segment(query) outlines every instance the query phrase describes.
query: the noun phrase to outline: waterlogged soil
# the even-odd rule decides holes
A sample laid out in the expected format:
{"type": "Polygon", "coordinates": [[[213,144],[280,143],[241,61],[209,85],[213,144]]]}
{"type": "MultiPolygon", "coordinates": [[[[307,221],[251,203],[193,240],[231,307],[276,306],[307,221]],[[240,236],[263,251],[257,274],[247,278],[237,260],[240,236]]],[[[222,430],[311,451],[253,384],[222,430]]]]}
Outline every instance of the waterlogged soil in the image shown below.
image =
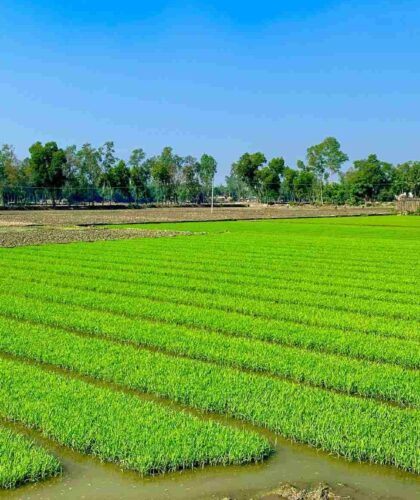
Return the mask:
{"type": "Polygon", "coordinates": [[[60,244],[76,242],[89,242],[109,240],[144,238],[172,237],[180,235],[190,235],[193,233],[178,231],[143,230],[131,229],[113,229],[113,230],[102,228],[75,228],[43,227],[39,228],[27,227],[9,227],[7,228],[0,228],[0,247],[14,247],[31,245],[54,244],[60,244]]]}
{"type": "Polygon", "coordinates": [[[0,499],[44,500],[48,499],[131,500],[228,500],[276,500],[280,499],[301,500],[353,499],[358,500],[414,500],[420,498],[420,483],[416,477],[407,473],[386,467],[352,463],[302,445],[291,443],[268,432],[260,431],[275,442],[276,453],[264,463],[243,466],[211,467],[144,478],[133,472],[122,471],[114,464],[104,464],[93,458],[89,458],[57,445],[34,432],[25,430],[24,432],[56,455],[64,466],[62,476],[37,484],[24,486],[12,491],[0,490],[0,499]]]}
{"type": "Polygon", "coordinates": [[[394,206],[355,207],[339,206],[326,206],[322,207],[306,205],[302,206],[290,206],[286,205],[274,206],[257,205],[246,207],[215,207],[212,213],[210,207],[193,207],[189,208],[181,207],[130,209],[81,209],[75,210],[67,209],[55,210],[51,209],[37,210],[0,210],[0,227],[40,225],[55,226],[89,225],[102,224],[126,224],[156,222],[176,222],[218,220],[244,220],[251,219],[315,217],[349,216],[354,215],[384,215],[394,213],[394,206]]]}
{"type": "MultiPolygon", "coordinates": [[[[340,499],[367,500],[418,500],[420,496],[420,480],[418,476],[392,467],[351,462],[305,445],[292,442],[266,429],[222,415],[199,411],[150,394],[142,393],[99,380],[94,380],[72,372],[71,377],[87,381],[93,384],[136,395],[141,399],[153,401],[168,408],[189,413],[203,419],[216,421],[222,424],[259,433],[272,443],[275,452],[262,463],[233,466],[210,466],[148,477],[141,477],[137,472],[122,470],[114,463],[102,463],[96,458],[83,455],[42,436],[40,432],[28,428],[18,423],[1,420],[1,424],[32,439],[55,455],[63,466],[63,472],[61,476],[35,484],[31,484],[12,490],[0,490],[0,500],[54,500],[59,498],[66,500],[84,499],[93,500],[268,500],[336,500],[340,499]]],[[[64,369],[47,365],[45,369],[64,374],[64,369]]]]}

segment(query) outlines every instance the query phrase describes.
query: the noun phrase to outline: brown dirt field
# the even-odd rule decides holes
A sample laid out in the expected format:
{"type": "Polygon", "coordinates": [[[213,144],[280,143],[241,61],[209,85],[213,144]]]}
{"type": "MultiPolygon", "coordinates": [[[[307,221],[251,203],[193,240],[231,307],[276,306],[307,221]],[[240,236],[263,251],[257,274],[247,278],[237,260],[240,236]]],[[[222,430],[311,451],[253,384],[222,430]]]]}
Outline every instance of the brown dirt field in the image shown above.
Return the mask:
{"type": "Polygon", "coordinates": [[[9,228],[0,231],[0,247],[5,247],[9,248],[21,246],[49,244],[57,243],[88,242],[125,239],[146,238],[171,237],[182,235],[189,235],[193,233],[184,232],[148,230],[126,229],[112,229],[114,230],[90,228],[82,229],[38,228],[9,228]]]}
{"type": "Polygon", "coordinates": [[[327,206],[323,207],[307,206],[252,206],[250,207],[215,207],[213,214],[208,207],[198,208],[173,207],[163,208],[126,209],[64,210],[6,210],[0,211],[0,227],[14,227],[35,225],[64,226],[106,224],[114,224],[187,221],[214,220],[259,219],[336,216],[388,214],[394,213],[393,206],[363,207],[327,206]]]}

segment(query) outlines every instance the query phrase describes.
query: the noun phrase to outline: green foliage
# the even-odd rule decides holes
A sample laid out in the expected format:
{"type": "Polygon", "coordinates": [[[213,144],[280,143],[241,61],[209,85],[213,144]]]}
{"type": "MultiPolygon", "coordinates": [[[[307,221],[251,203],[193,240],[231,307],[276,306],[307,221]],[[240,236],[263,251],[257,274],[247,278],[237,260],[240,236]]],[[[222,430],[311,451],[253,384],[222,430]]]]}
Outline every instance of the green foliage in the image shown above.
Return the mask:
{"type": "Polygon", "coordinates": [[[265,201],[274,201],[278,199],[281,187],[281,176],[283,176],[285,169],[285,163],[283,158],[273,158],[267,165],[259,170],[258,174],[260,185],[261,198],[265,201]]]}
{"type": "Polygon", "coordinates": [[[252,154],[246,153],[240,157],[238,161],[232,165],[232,172],[252,190],[257,191],[259,184],[259,171],[261,167],[265,164],[267,160],[263,153],[257,152],[252,154]]]}
{"type": "Polygon", "coordinates": [[[4,428],[0,428],[0,489],[11,489],[26,483],[33,483],[60,474],[61,470],[61,466],[57,459],[43,449],[37,446],[31,441],[19,435],[4,428]]]}
{"type": "Polygon", "coordinates": [[[106,176],[113,168],[117,164],[117,159],[115,155],[115,147],[113,141],[108,141],[99,149],[101,164],[101,169],[104,176],[104,182],[108,181],[107,180],[106,176]]]}
{"type": "MultiPolygon", "coordinates": [[[[272,221],[160,224],[159,229],[179,229],[208,233],[185,237],[31,247],[0,250],[0,353],[12,355],[16,361],[0,361],[0,415],[35,427],[65,445],[146,473],[209,463],[239,463],[262,458],[270,452],[266,442],[255,435],[218,426],[209,428],[207,423],[151,403],[145,406],[135,395],[121,395],[116,386],[170,399],[203,411],[220,413],[267,428],[284,436],[351,459],[392,465],[409,471],[420,472],[417,440],[420,402],[419,351],[420,302],[417,291],[420,267],[417,259],[420,219],[396,216],[272,221]],[[112,389],[99,388],[70,378],[70,372],[114,384],[112,389]],[[18,362],[19,358],[46,365],[45,370],[18,362]],[[66,375],[52,375],[49,365],[69,371],[66,375]]],[[[181,165],[195,167],[194,158],[181,165]]],[[[294,178],[285,168],[284,179],[294,178]]]]}
{"type": "Polygon", "coordinates": [[[116,191],[121,193],[125,196],[129,196],[130,180],[130,171],[123,160],[119,160],[115,166],[111,167],[107,174],[107,178],[110,186],[112,186],[116,191]]]}
{"type": "Polygon", "coordinates": [[[160,155],[154,158],[151,163],[151,175],[157,187],[157,196],[160,201],[168,201],[173,200],[175,193],[175,186],[177,174],[180,169],[180,165],[182,160],[179,156],[174,154],[171,147],[165,147],[160,155]]]}
{"type": "Polygon", "coordinates": [[[16,180],[18,176],[18,172],[19,166],[18,162],[13,146],[4,143],[0,150],[0,187],[2,188],[6,186],[14,185],[16,180]]]}
{"type": "Polygon", "coordinates": [[[323,204],[323,186],[325,181],[327,181],[330,175],[339,173],[344,163],[348,161],[348,157],[345,153],[341,151],[341,146],[337,139],[333,137],[328,137],[319,144],[312,146],[307,149],[307,155],[308,169],[314,172],[320,184],[320,200],[323,204]]]}
{"type": "Polygon", "coordinates": [[[146,153],[140,148],[132,151],[128,164],[130,168],[130,178],[133,185],[134,185],[136,202],[141,198],[149,198],[149,182],[151,174],[151,167],[150,160],[146,160],[146,153]]]}
{"type": "MultiPolygon", "coordinates": [[[[21,333],[17,327],[12,338],[3,338],[16,353],[137,390],[154,393],[203,410],[220,412],[265,426],[290,438],[309,443],[355,460],[364,460],[393,465],[418,472],[416,445],[413,439],[418,419],[418,411],[383,405],[373,401],[362,400],[259,375],[250,374],[208,363],[173,357],[76,335],[63,331],[54,331],[38,328],[33,331],[34,338],[29,340],[24,325],[21,333]]],[[[33,369],[29,370],[30,383],[23,383],[22,372],[16,365],[3,367],[0,361],[0,374],[7,376],[0,379],[0,414],[6,411],[15,418],[41,428],[48,423],[49,434],[65,444],[71,438],[72,446],[82,451],[88,450],[109,461],[110,451],[118,441],[118,447],[110,456],[124,457],[124,465],[144,473],[151,470],[143,468],[144,435],[154,434],[153,443],[176,442],[176,449],[160,450],[161,461],[171,453],[172,459],[175,451],[186,449],[178,433],[175,440],[169,433],[173,429],[181,431],[184,438],[195,436],[208,451],[210,441],[204,445],[198,429],[188,428],[187,423],[174,423],[175,415],[158,414],[159,407],[155,406],[153,413],[143,409],[137,413],[135,398],[125,400],[125,414],[120,413],[124,407],[114,404],[123,397],[109,391],[88,389],[77,381],[67,381],[55,375],[43,377],[33,369]],[[89,437],[88,443],[84,426],[88,416],[90,424],[89,437]],[[110,436],[110,418],[119,423],[110,436]],[[19,396],[29,404],[19,406],[19,396]],[[102,404],[98,406],[98,391],[102,404]],[[105,456],[102,446],[107,443],[105,456]],[[74,412],[67,410],[74,407],[74,412]]],[[[243,445],[256,459],[265,456],[270,450],[263,440],[247,433],[240,433],[227,437],[220,428],[224,440],[216,435],[213,439],[223,451],[229,441],[229,461],[243,462],[243,445]]],[[[226,460],[218,448],[215,454],[221,461],[226,460]]],[[[146,450],[153,456],[154,448],[146,450]]],[[[205,462],[192,459],[193,464],[205,462]]],[[[179,462],[185,464],[185,457],[179,462]]],[[[161,465],[161,471],[167,470],[161,465]]]]}
{"type": "Polygon", "coordinates": [[[87,143],[82,146],[80,150],[76,154],[76,169],[78,169],[81,184],[84,186],[95,187],[99,185],[101,174],[101,151],[92,147],[91,145],[87,143]]]}
{"type": "Polygon", "coordinates": [[[201,181],[205,186],[209,187],[216,173],[217,169],[217,162],[213,156],[207,154],[203,154],[198,165],[198,169],[201,181]]]}
{"type": "Polygon", "coordinates": [[[260,460],[270,453],[271,447],[265,439],[253,433],[232,429],[211,421],[203,421],[184,412],[176,412],[156,403],[143,400],[135,396],[90,384],[19,362],[0,359],[0,415],[40,430],[43,434],[77,451],[95,456],[104,461],[117,463],[123,468],[137,471],[142,474],[159,473],[209,464],[221,464],[242,463],[260,460]]]}
{"type": "Polygon", "coordinates": [[[57,190],[63,186],[66,180],[64,170],[67,159],[64,150],[59,148],[55,142],[49,142],[44,145],[38,142],[29,147],[30,157],[30,166],[33,179],[35,185],[40,187],[47,188],[50,192],[54,204],[57,197],[57,190]]]}
{"type": "Polygon", "coordinates": [[[410,161],[399,165],[395,168],[394,181],[394,190],[395,194],[406,193],[411,193],[416,197],[420,196],[420,161],[410,161]]]}
{"type": "Polygon", "coordinates": [[[314,171],[321,180],[326,180],[332,174],[340,172],[342,165],[348,160],[348,156],[341,151],[341,146],[337,139],[333,137],[328,137],[319,144],[309,147],[307,153],[308,168],[314,171]]]}
{"type": "MultiPolygon", "coordinates": [[[[172,147],[165,147],[159,155],[147,158],[142,148],[134,149],[126,161],[116,157],[114,142],[109,141],[98,149],[87,143],[79,149],[74,145],[67,147],[63,152],[54,141],[46,144],[36,143],[30,148],[31,157],[19,162],[12,146],[5,144],[0,150],[0,189],[4,205],[53,200],[64,199],[70,203],[79,202],[122,201],[126,203],[137,203],[142,202],[199,203],[208,202],[217,167],[215,157],[204,153],[199,160],[189,155],[182,157],[174,153],[172,147]]],[[[324,141],[307,149],[307,162],[298,160],[296,169],[289,168],[282,157],[276,157],[267,162],[266,156],[261,152],[243,154],[232,166],[230,174],[226,178],[226,185],[214,186],[216,194],[230,198],[235,201],[253,198],[265,203],[278,202],[352,204],[393,201],[400,194],[420,196],[420,161],[409,161],[395,166],[389,163],[380,161],[375,154],[356,162],[344,174],[341,170],[348,157],[341,149],[340,143],[333,137],[327,137],[324,141]]]]}
{"type": "Polygon", "coordinates": [[[281,186],[281,179],[286,169],[284,159],[282,158],[273,158],[268,163],[265,157],[262,153],[258,152],[252,154],[246,153],[235,163],[232,165],[231,176],[227,178],[228,190],[240,192],[240,184],[243,184],[252,194],[257,195],[260,200],[266,202],[275,201],[279,198],[281,186]]]}
{"type": "MultiPolygon", "coordinates": [[[[354,161],[354,168],[347,172],[346,178],[351,187],[352,193],[356,200],[372,201],[380,198],[380,193],[391,187],[391,165],[379,160],[375,154],[370,154],[367,159],[354,161]]],[[[393,196],[388,197],[392,199],[393,196]]],[[[384,198],[388,198],[386,195],[384,198]]]]}

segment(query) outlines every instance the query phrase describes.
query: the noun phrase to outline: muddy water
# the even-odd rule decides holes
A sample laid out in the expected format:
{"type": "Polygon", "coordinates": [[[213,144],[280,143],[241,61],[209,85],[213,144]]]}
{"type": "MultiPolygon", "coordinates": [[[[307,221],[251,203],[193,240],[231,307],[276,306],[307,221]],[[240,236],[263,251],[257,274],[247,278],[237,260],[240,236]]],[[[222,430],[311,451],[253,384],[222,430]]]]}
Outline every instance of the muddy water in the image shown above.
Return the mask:
{"type": "Polygon", "coordinates": [[[63,476],[35,485],[24,486],[14,491],[0,491],[0,499],[83,499],[96,500],[137,499],[141,500],[194,499],[225,498],[248,499],[259,492],[275,488],[281,482],[291,483],[301,487],[326,482],[339,494],[356,499],[403,499],[407,500],[420,498],[420,481],[416,476],[387,467],[351,463],[305,446],[291,443],[269,432],[258,430],[276,444],[276,453],[264,463],[244,466],[210,467],[141,479],[136,473],[122,471],[113,464],[103,464],[92,458],[88,458],[60,446],[42,437],[36,432],[25,430],[19,426],[11,425],[11,427],[27,434],[40,444],[51,450],[61,461],[64,467],[63,476]]]}

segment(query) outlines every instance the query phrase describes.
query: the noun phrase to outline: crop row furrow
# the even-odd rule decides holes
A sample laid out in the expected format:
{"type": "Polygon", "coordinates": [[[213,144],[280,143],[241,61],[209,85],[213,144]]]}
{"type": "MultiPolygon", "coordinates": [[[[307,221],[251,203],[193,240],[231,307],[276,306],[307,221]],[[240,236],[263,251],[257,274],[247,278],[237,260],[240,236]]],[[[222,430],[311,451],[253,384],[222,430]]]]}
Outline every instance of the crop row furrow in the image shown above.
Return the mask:
{"type": "Polygon", "coordinates": [[[387,401],[406,406],[420,407],[420,373],[395,366],[375,363],[354,359],[271,344],[259,341],[225,336],[221,334],[196,331],[180,327],[161,328],[157,324],[133,332],[130,327],[122,332],[111,327],[106,331],[99,329],[93,333],[91,328],[87,331],[52,328],[42,324],[14,319],[0,316],[0,350],[17,355],[26,355],[28,349],[42,357],[46,345],[54,339],[67,334],[91,335],[110,340],[114,342],[150,348],[175,355],[196,359],[249,371],[260,372],[288,379],[298,383],[321,387],[339,392],[387,401]]]}
{"type": "MultiPolygon", "coordinates": [[[[44,349],[35,343],[33,357],[62,368],[143,392],[149,392],[202,410],[220,413],[266,427],[296,441],[304,442],[350,459],[391,465],[416,472],[420,469],[419,450],[413,437],[418,430],[419,412],[413,409],[403,409],[271,378],[242,372],[193,360],[175,358],[163,354],[137,350],[130,346],[116,345],[100,339],[88,339],[69,334],[59,333],[45,342],[44,349]]],[[[87,383],[46,372],[34,367],[3,360],[0,364],[0,413],[41,429],[60,442],[85,452],[96,453],[106,460],[117,461],[126,467],[148,473],[151,469],[162,471],[196,463],[245,461],[265,456],[269,450],[268,444],[256,435],[232,430],[214,423],[202,422],[184,414],[162,409],[155,404],[136,401],[135,397],[91,386],[87,383]]]]}
{"type": "MultiPolygon", "coordinates": [[[[403,261],[395,256],[395,249],[389,254],[392,260],[387,260],[384,249],[375,253],[372,248],[369,248],[369,258],[358,256],[353,258],[348,255],[348,250],[339,245],[329,244],[322,247],[317,247],[313,245],[308,246],[307,251],[294,247],[292,242],[279,247],[279,240],[266,240],[270,245],[263,249],[254,242],[245,241],[239,250],[234,242],[224,240],[212,241],[212,251],[193,241],[187,243],[183,240],[182,244],[171,241],[170,245],[177,248],[182,248],[183,253],[188,253],[192,255],[199,250],[204,260],[212,260],[216,257],[226,257],[226,251],[233,250],[241,261],[267,260],[274,261],[278,259],[286,260],[292,260],[296,262],[307,261],[341,265],[343,264],[350,265],[354,263],[355,267],[370,266],[377,268],[389,267],[398,270],[405,270],[410,266],[418,268],[418,260],[414,258],[410,259],[410,255],[403,261]]],[[[124,257],[130,255],[130,246],[137,246],[138,242],[134,240],[134,244],[128,243],[121,249],[124,257]]],[[[160,248],[154,248],[158,257],[167,255],[167,251],[160,248]]],[[[96,246],[87,250],[87,255],[95,256],[97,253],[96,246]]],[[[51,253],[51,249],[44,247],[42,253],[51,253]]],[[[142,242],[142,245],[150,249],[150,245],[142,242]]],[[[34,249],[24,249],[30,252],[34,249]]],[[[233,257],[229,258],[234,261],[233,257]]]]}
{"type": "MultiPolygon", "coordinates": [[[[362,280],[357,281],[346,279],[339,279],[335,277],[322,278],[303,276],[301,272],[287,275],[283,273],[280,278],[275,276],[261,277],[257,272],[251,273],[232,273],[228,271],[222,272],[212,273],[220,283],[225,283],[243,287],[248,285],[264,287],[269,290],[282,291],[284,286],[299,286],[304,289],[311,288],[315,291],[317,287],[329,289],[333,286],[332,295],[337,287],[341,288],[341,293],[351,294],[354,290],[363,297],[369,298],[373,295],[387,301],[393,300],[397,303],[419,305],[418,294],[410,288],[403,287],[398,291],[385,288],[381,290],[371,287],[362,280]]],[[[142,272],[156,273],[161,272],[176,274],[193,274],[208,281],[209,271],[204,265],[190,264],[176,265],[169,263],[160,262],[154,259],[147,259],[141,254],[137,259],[137,264],[120,263],[116,260],[106,261],[102,258],[82,262],[78,259],[72,262],[62,258],[51,258],[41,262],[36,256],[30,260],[25,255],[25,261],[62,267],[63,263],[73,265],[77,268],[96,269],[105,272],[117,269],[123,272],[131,272],[133,276],[142,272]]],[[[22,260],[12,259],[4,259],[5,262],[13,262],[17,265],[22,260]]]]}
{"type": "Polygon", "coordinates": [[[173,304],[198,307],[213,311],[222,311],[226,313],[237,313],[248,318],[250,322],[254,319],[261,319],[273,322],[272,327],[279,328],[279,324],[274,322],[289,322],[307,326],[327,328],[348,332],[352,332],[415,340],[420,340],[420,332],[419,323],[414,320],[407,320],[403,322],[390,318],[385,322],[380,318],[352,313],[345,313],[307,305],[287,303],[275,303],[269,304],[253,299],[242,298],[239,302],[235,297],[219,295],[210,293],[178,289],[175,294],[171,288],[169,293],[162,293],[161,287],[143,284],[140,288],[126,283],[119,285],[117,297],[115,285],[99,279],[93,282],[89,278],[57,277],[49,276],[45,278],[37,276],[29,277],[24,273],[17,271],[12,276],[0,278],[0,291],[9,290],[13,293],[34,295],[51,293],[60,296],[69,289],[77,291],[79,296],[84,295],[93,300],[97,297],[97,304],[109,297],[113,310],[127,314],[135,314],[141,307],[144,300],[162,302],[166,304],[173,304]],[[28,283],[31,283],[30,292],[26,291],[28,283]],[[120,303],[116,309],[117,299],[120,303]]]}
{"type": "MultiPolygon", "coordinates": [[[[316,279],[324,276],[327,272],[330,277],[343,278],[348,280],[355,279],[363,279],[366,285],[373,286],[377,284],[381,287],[386,284],[386,289],[393,291],[402,289],[404,285],[408,287],[418,285],[418,277],[400,273],[395,273],[382,269],[381,272],[370,273],[365,270],[358,272],[347,269],[345,262],[335,268],[329,265],[321,266],[314,261],[301,266],[297,261],[292,259],[285,261],[272,259],[268,259],[259,266],[251,260],[247,262],[240,260],[231,260],[227,258],[216,259],[211,257],[207,260],[198,252],[188,255],[184,250],[177,254],[168,252],[161,255],[153,251],[150,255],[143,253],[134,256],[132,252],[126,255],[122,252],[114,253],[112,261],[107,260],[102,254],[100,258],[102,262],[109,262],[116,264],[138,263],[139,259],[149,261],[164,263],[174,266],[180,264],[198,265],[210,272],[224,272],[237,273],[243,275],[258,276],[271,279],[278,278],[278,274],[285,275],[295,275],[300,273],[303,267],[316,279]],[[252,269],[252,273],[243,272],[243,268],[252,269]],[[386,276],[386,283],[383,282],[386,276]]],[[[96,257],[84,253],[79,257],[86,262],[97,261],[100,254],[96,257]]],[[[65,258],[65,253],[60,252],[61,258],[65,258]]],[[[141,250],[141,246],[137,248],[141,250]]]]}
{"type": "Polygon", "coordinates": [[[22,276],[26,279],[35,280],[48,280],[53,275],[63,277],[77,277],[94,284],[95,288],[101,289],[97,283],[113,283],[112,289],[125,290],[129,288],[133,293],[132,287],[152,286],[156,288],[196,292],[206,294],[227,296],[258,301],[258,307],[265,303],[274,307],[278,304],[288,304],[309,306],[328,311],[339,311],[371,317],[412,320],[420,319],[420,306],[378,300],[368,293],[363,299],[347,293],[336,287],[330,287],[328,291],[324,291],[319,287],[314,286],[313,290],[299,287],[285,283],[281,290],[277,290],[261,288],[256,284],[247,288],[243,282],[240,287],[229,284],[219,279],[209,283],[208,274],[201,278],[194,273],[178,273],[173,270],[166,271],[132,267],[131,270],[111,269],[104,274],[102,266],[83,266],[71,264],[62,264],[58,266],[54,264],[25,263],[24,265],[9,263],[7,267],[7,277],[13,271],[13,277],[22,276]]]}
{"type": "MultiPolygon", "coordinates": [[[[236,430],[210,421],[203,421],[184,412],[176,412],[156,403],[142,400],[134,395],[125,394],[60,375],[20,362],[0,358],[0,415],[5,419],[17,421],[39,430],[45,435],[64,445],[86,454],[94,455],[104,461],[119,463],[122,468],[134,470],[144,474],[158,473],[208,464],[244,463],[262,459],[272,450],[267,441],[254,433],[236,430]]],[[[86,353],[80,353],[80,359],[86,362],[86,353]]],[[[48,348],[44,354],[48,358],[48,348]]],[[[52,345],[49,352],[55,351],[52,345]]],[[[72,349],[68,344],[67,351],[72,349]]]]}
{"type": "Polygon", "coordinates": [[[209,317],[208,312],[191,310],[189,314],[182,315],[181,306],[169,311],[156,304],[154,308],[142,309],[142,319],[107,311],[94,303],[89,307],[72,304],[59,299],[31,298],[6,294],[0,296],[0,315],[42,323],[47,325],[73,329],[77,331],[105,335],[141,343],[155,342],[158,347],[167,341],[169,332],[176,336],[177,332],[193,329],[200,331],[203,336],[207,335],[211,343],[215,332],[240,338],[256,339],[281,345],[334,354],[414,368],[420,368],[419,344],[415,342],[391,338],[382,338],[380,345],[372,342],[370,337],[364,334],[332,334],[327,330],[305,328],[290,330],[282,329],[275,332],[263,328],[252,331],[246,328],[239,330],[237,321],[233,317],[231,330],[226,328],[226,320],[218,314],[213,321],[214,329],[203,328],[200,319],[209,317]],[[154,334],[157,339],[151,340],[154,334]]]}

